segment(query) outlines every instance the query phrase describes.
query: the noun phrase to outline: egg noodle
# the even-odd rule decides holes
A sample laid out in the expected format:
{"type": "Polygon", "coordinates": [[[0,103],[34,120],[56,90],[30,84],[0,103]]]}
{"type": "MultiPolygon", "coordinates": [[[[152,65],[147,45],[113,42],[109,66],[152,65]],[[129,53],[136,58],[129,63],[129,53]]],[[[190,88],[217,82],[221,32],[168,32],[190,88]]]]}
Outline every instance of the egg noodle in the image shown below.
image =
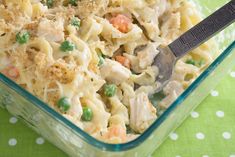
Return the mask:
{"type": "Polygon", "coordinates": [[[0,68],[1,72],[38,97],[79,127],[97,139],[110,143],[122,143],[132,140],[142,133],[157,119],[158,111],[166,109],[195,79],[213,60],[211,52],[212,42],[207,42],[177,62],[172,79],[163,90],[164,98],[155,107],[148,97],[153,94],[158,85],[155,79],[158,74],[158,68],[151,64],[158,53],[157,46],[162,45],[167,45],[183,33],[201,20],[200,15],[192,3],[184,0],[64,0],[0,0],[0,68]]]}

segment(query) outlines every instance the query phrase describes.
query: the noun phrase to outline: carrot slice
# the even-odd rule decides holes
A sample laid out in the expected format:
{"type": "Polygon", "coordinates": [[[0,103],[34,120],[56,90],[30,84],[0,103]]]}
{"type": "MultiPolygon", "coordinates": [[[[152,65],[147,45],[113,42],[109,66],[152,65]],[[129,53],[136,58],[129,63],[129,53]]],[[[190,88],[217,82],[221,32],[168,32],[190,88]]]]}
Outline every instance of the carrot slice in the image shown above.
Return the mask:
{"type": "Polygon", "coordinates": [[[14,66],[11,65],[9,66],[4,69],[3,69],[2,73],[6,75],[8,77],[12,79],[17,79],[19,76],[20,75],[19,72],[18,68],[17,68],[14,66]]]}
{"type": "Polygon", "coordinates": [[[114,126],[110,126],[108,129],[108,131],[106,135],[104,136],[108,139],[109,139],[113,137],[120,137],[118,138],[122,139],[122,141],[125,141],[127,137],[126,136],[126,130],[122,127],[118,125],[112,125],[114,126]]]}
{"type": "Polygon", "coordinates": [[[115,58],[117,62],[118,62],[129,69],[130,69],[130,64],[131,66],[130,62],[131,61],[127,58],[123,56],[116,56],[115,58]]]}
{"type": "Polygon", "coordinates": [[[114,27],[120,31],[120,32],[125,33],[129,32],[130,26],[132,22],[131,23],[131,19],[124,15],[120,14],[119,14],[116,16],[111,18],[109,21],[114,27]]]}

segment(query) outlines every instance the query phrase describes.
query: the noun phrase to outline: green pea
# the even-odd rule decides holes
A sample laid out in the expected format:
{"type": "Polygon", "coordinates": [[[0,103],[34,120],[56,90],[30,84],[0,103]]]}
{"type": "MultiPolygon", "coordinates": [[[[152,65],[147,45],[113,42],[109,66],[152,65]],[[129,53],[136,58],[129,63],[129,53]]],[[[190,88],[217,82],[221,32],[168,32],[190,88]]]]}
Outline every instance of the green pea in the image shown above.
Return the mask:
{"type": "Polygon", "coordinates": [[[17,33],[16,38],[16,40],[19,44],[23,44],[27,43],[30,37],[30,36],[29,32],[25,31],[20,31],[22,32],[17,33]]]}
{"type": "Polygon", "coordinates": [[[81,22],[79,18],[75,17],[73,17],[70,22],[72,26],[73,26],[77,29],[79,29],[81,24],[81,22]]]}
{"type": "Polygon", "coordinates": [[[88,107],[83,107],[83,112],[82,117],[81,117],[83,121],[91,121],[93,117],[93,113],[91,109],[88,107]]]}
{"type": "Polygon", "coordinates": [[[99,61],[98,66],[99,66],[103,65],[105,61],[103,56],[102,55],[98,55],[99,59],[99,61]]]}
{"type": "Polygon", "coordinates": [[[47,8],[52,8],[53,6],[54,0],[47,0],[46,3],[46,5],[49,7],[47,8]]]}
{"type": "Polygon", "coordinates": [[[70,109],[70,105],[71,106],[69,101],[67,97],[62,97],[62,98],[58,100],[57,105],[57,106],[60,110],[62,112],[66,112],[70,109]]]}
{"type": "Polygon", "coordinates": [[[71,4],[73,6],[77,6],[77,1],[79,0],[69,0],[69,4],[71,4]]]}
{"type": "Polygon", "coordinates": [[[184,63],[189,64],[190,64],[195,66],[196,64],[195,60],[191,59],[189,59],[184,63]]]}
{"type": "Polygon", "coordinates": [[[71,42],[66,40],[66,41],[63,42],[60,47],[60,50],[64,52],[71,51],[72,51],[76,48],[75,44],[74,44],[71,42]]]}
{"type": "Polygon", "coordinates": [[[205,60],[203,59],[202,59],[198,61],[196,61],[192,59],[188,59],[185,63],[190,64],[195,66],[200,67],[204,64],[205,64],[205,60]]]}
{"type": "Polygon", "coordinates": [[[110,85],[107,84],[105,85],[104,86],[104,92],[105,96],[109,97],[113,97],[116,93],[116,89],[117,91],[116,87],[117,88],[115,84],[108,84],[110,85]]]}

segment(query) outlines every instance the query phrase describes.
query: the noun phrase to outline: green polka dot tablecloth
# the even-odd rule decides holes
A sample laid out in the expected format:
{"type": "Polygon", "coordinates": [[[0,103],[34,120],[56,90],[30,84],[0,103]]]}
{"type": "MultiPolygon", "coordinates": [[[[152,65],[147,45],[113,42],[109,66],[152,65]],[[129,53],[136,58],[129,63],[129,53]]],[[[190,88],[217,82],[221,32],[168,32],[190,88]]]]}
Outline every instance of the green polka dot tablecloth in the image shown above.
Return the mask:
{"type": "MultiPolygon", "coordinates": [[[[152,157],[235,157],[235,69],[231,72],[221,82],[216,89],[212,90],[210,94],[201,104],[196,110],[194,110],[184,123],[176,130],[170,134],[168,139],[156,150],[152,157]]],[[[0,157],[66,157],[68,156],[55,147],[23,124],[17,118],[13,117],[4,110],[0,108],[0,157]]]]}

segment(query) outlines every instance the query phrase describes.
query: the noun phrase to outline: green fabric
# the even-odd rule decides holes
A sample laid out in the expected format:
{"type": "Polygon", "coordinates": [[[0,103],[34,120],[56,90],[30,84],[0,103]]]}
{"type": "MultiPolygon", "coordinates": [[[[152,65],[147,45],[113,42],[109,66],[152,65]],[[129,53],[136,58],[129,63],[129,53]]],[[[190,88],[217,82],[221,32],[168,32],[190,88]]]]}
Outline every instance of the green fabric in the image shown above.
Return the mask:
{"type": "MultiPolygon", "coordinates": [[[[229,73],[228,75],[218,86],[201,104],[175,132],[162,144],[160,148],[156,150],[152,157],[235,157],[235,106],[234,108],[235,100],[234,94],[235,92],[235,68],[233,72],[229,73]]],[[[67,157],[64,153],[46,141],[45,142],[40,137],[40,136],[10,115],[4,110],[0,108],[0,157],[67,157]],[[16,139],[17,143],[14,143],[16,139]]]]}

